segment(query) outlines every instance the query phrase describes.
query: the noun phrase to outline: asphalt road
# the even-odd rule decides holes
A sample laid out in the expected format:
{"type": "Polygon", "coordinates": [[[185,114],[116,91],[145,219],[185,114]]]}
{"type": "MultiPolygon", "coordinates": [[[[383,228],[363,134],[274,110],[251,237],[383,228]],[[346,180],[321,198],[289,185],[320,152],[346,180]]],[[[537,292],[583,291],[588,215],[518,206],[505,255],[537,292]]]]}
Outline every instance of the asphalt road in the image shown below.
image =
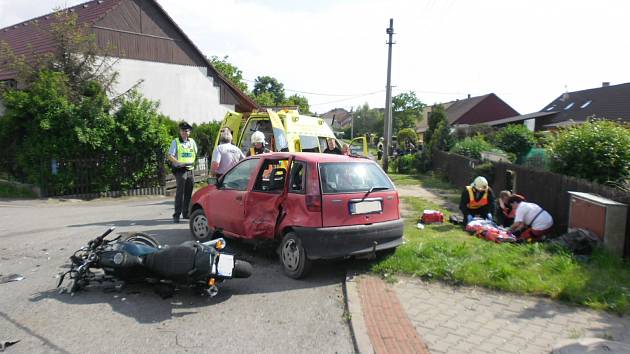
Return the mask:
{"type": "Polygon", "coordinates": [[[172,199],[160,197],[133,197],[135,198],[86,201],[20,201],[0,200],[0,273],[4,276],[15,273],[25,276],[23,281],[0,284],[0,344],[5,341],[20,341],[4,351],[11,353],[208,353],[354,353],[352,340],[344,310],[342,283],[345,275],[344,262],[317,263],[311,275],[306,280],[294,280],[285,276],[275,256],[237,242],[227,241],[237,255],[253,263],[254,273],[249,279],[234,279],[222,284],[219,295],[214,298],[205,297],[188,290],[181,290],[168,300],[160,298],[149,285],[129,285],[117,292],[99,285],[73,296],[57,293],[57,275],[63,271],[69,256],[77,249],[112,225],[117,226],[116,232],[141,231],[154,235],[163,243],[177,244],[190,239],[187,223],[171,224],[172,199]]]}

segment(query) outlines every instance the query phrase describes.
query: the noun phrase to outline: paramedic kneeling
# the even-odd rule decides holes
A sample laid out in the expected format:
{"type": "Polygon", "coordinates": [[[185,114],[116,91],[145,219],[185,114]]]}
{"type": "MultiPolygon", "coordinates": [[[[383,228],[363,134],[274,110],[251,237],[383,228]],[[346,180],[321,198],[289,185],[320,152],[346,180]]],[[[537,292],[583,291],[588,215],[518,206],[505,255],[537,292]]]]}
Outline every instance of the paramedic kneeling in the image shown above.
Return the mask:
{"type": "Polygon", "coordinates": [[[537,241],[542,239],[552,231],[553,223],[552,216],[538,205],[534,203],[525,202],[523,197],[519,195],[513,195],[508,199],[508,203],[515,212],[514,224],[507,230],[510,232],[518,236],[518,240],[527,240],[531,239],[537,241]]]}
{"type": "Polygon", "coordinates": [[[493,193],[487,182],[486,178],[478,175],[470,186],[466,186],[461,195],[459,207],[464,217],[465,224],[469,223],[476,216],[492,221],[492,215],[494,214],[495,202],[493,193]]]}

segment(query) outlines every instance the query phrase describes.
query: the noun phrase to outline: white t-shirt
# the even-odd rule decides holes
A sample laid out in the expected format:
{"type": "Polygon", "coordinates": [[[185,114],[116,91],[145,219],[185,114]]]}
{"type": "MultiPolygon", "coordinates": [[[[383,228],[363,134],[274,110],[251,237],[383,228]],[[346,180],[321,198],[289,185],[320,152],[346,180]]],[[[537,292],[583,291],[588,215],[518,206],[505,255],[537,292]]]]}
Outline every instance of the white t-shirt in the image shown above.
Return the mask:
{"type": "Polygon", "coordinates": [[[516,209],[514,223],[521,222],[532,227],[532,229],[541,231],[550,228],[553,224],[553,220],[551,216],[548,212],[543,210],[538,216],[538,213],[543,209],[536,204],[532,203],[525,202],[521,202],[516,209]]]}
{"type": "Polygon", "coordinates": [[[228,143],[218,145],[216,149],[213,152],[212,159],[212,163],[216,162],[220,165],[215,173],[221,174],[225,173],[233,166],[245,157],[241,150],[233,144],[228,143]]]}

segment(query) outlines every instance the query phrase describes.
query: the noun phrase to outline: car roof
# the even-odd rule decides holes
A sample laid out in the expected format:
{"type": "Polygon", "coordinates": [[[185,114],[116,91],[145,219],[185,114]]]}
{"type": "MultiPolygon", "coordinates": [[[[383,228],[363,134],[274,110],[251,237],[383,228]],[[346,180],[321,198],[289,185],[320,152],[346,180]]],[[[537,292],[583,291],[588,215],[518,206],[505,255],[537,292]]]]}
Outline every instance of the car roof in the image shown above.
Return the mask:
{"type": "Polygon", "coordinates": [[[367,158],[361,157],[357,157],[334,154],[319,153],[297,152],[273,152],[257,155],[254,156],[259,157],[265,157],[283,159],[292,156],[296,157],[303,161],[320,163],[321,162],[374,162],[367,158]]]}

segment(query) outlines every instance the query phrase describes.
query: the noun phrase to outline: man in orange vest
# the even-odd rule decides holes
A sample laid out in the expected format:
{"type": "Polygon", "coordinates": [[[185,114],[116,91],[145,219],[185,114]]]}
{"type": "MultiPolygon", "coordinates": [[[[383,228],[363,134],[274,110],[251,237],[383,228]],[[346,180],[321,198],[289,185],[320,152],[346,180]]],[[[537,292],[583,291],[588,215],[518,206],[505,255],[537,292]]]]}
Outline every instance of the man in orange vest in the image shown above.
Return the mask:
{"type": "Polygon", "coordinates": [[[486,178],[478,175],[470,186],[466,186],[461,195],[459,207],[463,214],[466,225],[476,217],[480,217],[492,221],[495,208],[495,198],[491,189],[488,184],[486,178]]]}

